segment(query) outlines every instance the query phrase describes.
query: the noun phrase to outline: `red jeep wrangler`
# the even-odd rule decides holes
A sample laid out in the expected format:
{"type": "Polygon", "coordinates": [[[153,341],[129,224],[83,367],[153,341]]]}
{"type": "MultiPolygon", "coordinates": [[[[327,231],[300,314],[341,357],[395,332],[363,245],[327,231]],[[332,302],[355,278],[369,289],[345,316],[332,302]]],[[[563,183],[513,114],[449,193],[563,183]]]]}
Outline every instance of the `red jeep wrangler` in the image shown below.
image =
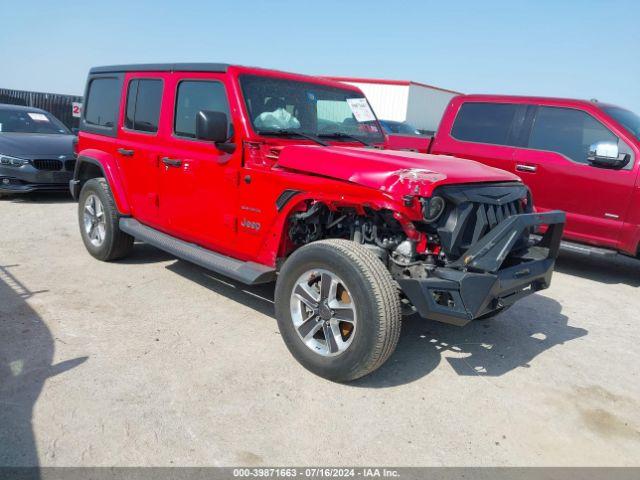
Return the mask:
{"type": "Polygon", "coordinates": [[[402,307],[429,319],[460,325],[497,314],[522,297],[549,286],[564,222],[563,212],[533,213],[529,192],[516,176],[469,160],[380,149],[384,139],[377,120],[361,90],[337,82],[281,72],[220,64],[164,64],[102,67],[92,69],[88,77],[75,172],[70,188],[79,205],[80,232],[87,249],[94,257],[108,262],[128,255],[136,238],[191,262],[247,284],[276,281],[275,309],[280,331],[290,352],[310,371],[335,381],[349,381],[370,373],[384,363],[398,343],[402,307]],[[543,238],[533,245],[529,232],[541,224],[550,225],[543,238]]]}

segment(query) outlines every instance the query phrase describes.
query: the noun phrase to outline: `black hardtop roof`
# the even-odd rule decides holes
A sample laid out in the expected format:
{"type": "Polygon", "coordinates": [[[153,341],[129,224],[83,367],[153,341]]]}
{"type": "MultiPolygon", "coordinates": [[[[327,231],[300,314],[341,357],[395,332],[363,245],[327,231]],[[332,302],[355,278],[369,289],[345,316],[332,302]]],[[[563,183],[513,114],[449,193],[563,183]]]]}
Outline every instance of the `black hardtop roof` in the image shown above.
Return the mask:
{"type": "Polygon", "coordinates": [[[138,64],[120,65],[102,66],[90,68],[90,74],[112,73],[125,72],[158,71],[167,71],[171,72],[176,71],[218,72],[225,73],[230,65],[225,63],[157,63],[155,64],[138,64]]]}

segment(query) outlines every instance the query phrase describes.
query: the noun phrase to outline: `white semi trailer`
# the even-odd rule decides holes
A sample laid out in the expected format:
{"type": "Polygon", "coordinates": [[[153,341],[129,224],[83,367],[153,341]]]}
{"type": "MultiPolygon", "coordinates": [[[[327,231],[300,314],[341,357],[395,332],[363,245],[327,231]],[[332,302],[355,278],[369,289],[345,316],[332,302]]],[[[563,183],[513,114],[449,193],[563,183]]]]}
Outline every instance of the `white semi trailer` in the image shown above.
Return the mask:
{"type": "Polygon", "coordinates": [[[444,110],[451,98],[462,93],[417,82],[404,80],[389,80],[343,77],[329,77],[329,78],[357,86],[364,92],[379,119],[396,121],[409,123],[418,129],[425,132],[432,132],[436,131],[444,110]]]}

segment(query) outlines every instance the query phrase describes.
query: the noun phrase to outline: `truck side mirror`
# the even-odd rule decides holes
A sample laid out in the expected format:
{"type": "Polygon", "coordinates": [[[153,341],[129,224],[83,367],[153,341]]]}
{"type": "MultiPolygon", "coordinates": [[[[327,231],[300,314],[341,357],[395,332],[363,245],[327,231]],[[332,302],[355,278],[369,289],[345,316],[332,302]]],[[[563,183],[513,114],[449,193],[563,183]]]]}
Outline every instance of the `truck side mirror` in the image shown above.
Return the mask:
{"type": "Polygon", "coordinates": [[[622,168],[630,161],[630,154],[620,154],[618,144],[611,142],[601,141],[595,143],[590,146],[587,158],[588,162],[596,167],[611,168],[622,168]]]}
{"type": "Polygon", "coordinates": [[[216,111],[200,110],[196,117],[196,138],[202,140],[214,142],[218,149],[226,153],[234,153],[236,146],[234,143],[228,141],[233,134],[232,129],[229,132],[227,114],[222,112],[216,111]]]}

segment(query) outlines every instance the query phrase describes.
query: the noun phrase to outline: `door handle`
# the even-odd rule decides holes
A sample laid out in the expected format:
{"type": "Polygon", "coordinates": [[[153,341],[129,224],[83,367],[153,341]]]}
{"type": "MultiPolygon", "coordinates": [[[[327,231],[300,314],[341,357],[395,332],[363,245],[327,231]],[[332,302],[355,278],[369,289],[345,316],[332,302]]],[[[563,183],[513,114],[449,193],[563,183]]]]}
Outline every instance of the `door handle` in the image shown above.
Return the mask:
{"type": "Polygon", "coordinates": [[[135,151],[130,149],[118,148],[117,151],[120,155],[125,156],[129,156],[129,157],[134,155],[135,151]]]}
{"type": "Polygon", "coordinates": [[[160,160],[167,166],[175,167],[179,167],[183,164],[181,159],[173,159],[168,157],[164,157],[160,160]]]}
{"type": "Polygon", "coordinates": [[[533,173],[537,172],[537,166],[531,165],[529,165],[517,164],[515,168],[518,171],[533,173]]]}

